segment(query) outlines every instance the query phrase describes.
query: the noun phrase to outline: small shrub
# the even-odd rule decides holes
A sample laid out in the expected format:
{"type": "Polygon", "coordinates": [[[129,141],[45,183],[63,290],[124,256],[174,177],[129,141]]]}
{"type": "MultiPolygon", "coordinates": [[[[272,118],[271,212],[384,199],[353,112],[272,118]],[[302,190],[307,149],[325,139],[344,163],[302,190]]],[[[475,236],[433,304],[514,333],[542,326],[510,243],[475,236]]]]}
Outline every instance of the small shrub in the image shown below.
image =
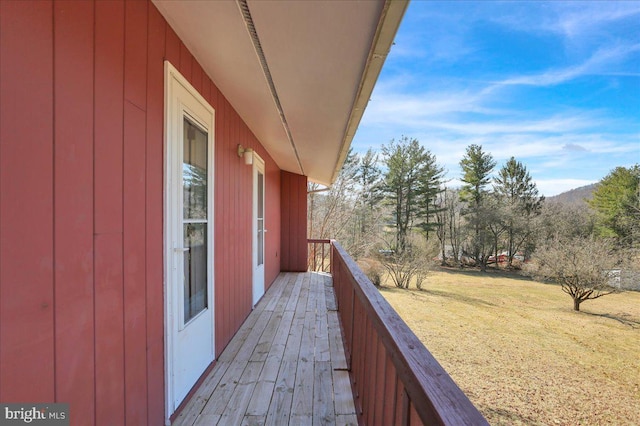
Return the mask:
{"type": "Polygon", "coordinates": [[[381,285],[381,276],[379,271],[377,270],[370,270],[367,274],[368,277],[376,287],[380,287],[381,285]]]}
{"type": "Polygon", "coordinates": [[[416,254],[406,252],[402,254],[395,254],[392,256],[387,256],[381,259],[381,264],[387,271],[392,281],[396,287],[401,288],[408,289],[411,283],[415,279],[417,289],[422,289],[428,270],[426,261],[416,254]]]}
{"type": "Polygon", "coordinates": [[[420,290],[422,290],[424,282],[426,281],[427,276],[429,272],[428,268],[426,266],[428,265],[422,265],[422,267],[419,267],[416,271],[415,275],[416,279],[416,287],[420,290]]]}
{"type": "Polygon", "coordinates": [[[370,259],[362,259],[357,262],[360,267],[367,276],[376,287],[380,287],[382,284],[382,273],[380,265],[377,261],[370,259]]]}

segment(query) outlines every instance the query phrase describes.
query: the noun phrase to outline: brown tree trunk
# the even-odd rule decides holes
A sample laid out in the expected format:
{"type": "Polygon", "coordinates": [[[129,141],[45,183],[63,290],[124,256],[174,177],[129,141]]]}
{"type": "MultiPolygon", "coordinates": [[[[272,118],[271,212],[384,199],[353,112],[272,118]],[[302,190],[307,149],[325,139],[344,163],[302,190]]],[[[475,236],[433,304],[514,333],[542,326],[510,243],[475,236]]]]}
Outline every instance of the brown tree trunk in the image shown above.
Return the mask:
{"type": "Polygon", "coordinates": [[[580,306],[581,300],[576,298],[574,298],[574,308],[573,306],[574,311],[578,311],[580,310],[580,306]]]}

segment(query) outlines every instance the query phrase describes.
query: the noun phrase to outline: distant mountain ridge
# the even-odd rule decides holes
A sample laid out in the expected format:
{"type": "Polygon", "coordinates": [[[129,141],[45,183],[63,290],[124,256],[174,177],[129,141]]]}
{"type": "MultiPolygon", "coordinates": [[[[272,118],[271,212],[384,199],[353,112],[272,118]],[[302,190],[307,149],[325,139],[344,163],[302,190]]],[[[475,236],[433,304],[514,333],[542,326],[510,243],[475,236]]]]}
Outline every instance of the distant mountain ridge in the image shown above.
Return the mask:
{"type": "Polygon", "coordinates": [[[554,196],[549,197],[546,199],[548,202],[561,204],[572,205],[576,206],[586,203],[585,199],[591,199],[594,191],[597,185],[597,183],[592,184],[576,188],[573,189],[554,196]]]}

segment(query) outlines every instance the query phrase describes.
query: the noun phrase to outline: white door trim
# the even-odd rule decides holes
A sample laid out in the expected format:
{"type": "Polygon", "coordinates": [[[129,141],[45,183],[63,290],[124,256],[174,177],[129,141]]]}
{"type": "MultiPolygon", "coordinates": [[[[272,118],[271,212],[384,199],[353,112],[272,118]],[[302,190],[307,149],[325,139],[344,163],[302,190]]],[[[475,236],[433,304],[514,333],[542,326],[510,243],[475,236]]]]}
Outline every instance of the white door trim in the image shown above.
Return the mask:
{"type": "Polygon", "coordinates": [[[178,237],[175,230],[177,221],[182,220],[182,201],[181,182],[176,182],[176,177],[182,171],[176,170],[175,157],[179,155],[175,139],[182,126],[184,114],[208,132],[208,166],[207,229],[208,251],[207,267],[208,289],[207,307],[210,311],[212,336],[211,353],[210,357],[212,362],[215,354],[214,299],[214,237],[213,232],[215,225],[214,204],[214,159],[215,111],[208,103],[171,63],[164,61],[165,86],[164,145],[164,274],[164,287],[165,387],[165,422],[169,424],[171,416],[179,405],[175,402],[174,375],[174,359],[176,348],[176,334],[174,330],[180,315],[175,312],[183,312],[176,298],[179,291],[171,285],[180,271],[176,271],[175,248],[183,246],[183,241],[177,241],[178,237]],[[182,102],[178,94],[185,91],[197,102],[190,106],[182,102]]]}
{"type": "Polygon", "coordinates": [[[254,152],[253,166],[252,169],[252,227],[252,304],[255,306],[265,292],[265,253],[266,229],[265,225],[266,221],[266,180],[265,163],[263,159],[254,152]],[[258,171],[262,174],[263,178],[262,183],[262,216],[262,264],[258,266],[258,246],[259,242],[257,225],[258,219],[258,193],[257,189],[258,181],[258,171]]]}

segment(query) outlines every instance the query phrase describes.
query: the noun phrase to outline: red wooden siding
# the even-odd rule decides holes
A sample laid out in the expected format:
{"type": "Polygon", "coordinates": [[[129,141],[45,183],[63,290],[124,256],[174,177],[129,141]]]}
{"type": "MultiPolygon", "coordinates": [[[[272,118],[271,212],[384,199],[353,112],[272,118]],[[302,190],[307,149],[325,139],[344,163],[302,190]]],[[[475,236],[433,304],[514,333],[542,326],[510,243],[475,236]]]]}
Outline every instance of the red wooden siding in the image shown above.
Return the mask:
{"type": "Polygon", "coordinates": [[[215,291],[216,351],[219,355],[251,310],[251,246],[252,168],[235,155],[238,142],[253,149],[266,161],[266,284],[273,282],[286,258],[296,260],[295,253],[282,253],[280,235],[286,235],[291,250],[296,249],[290,233],[305,236],[301,226],[306,222],[306,178],[293,175],[285,176],[150,1],[82,1],[0,1],[0,400],[4,402],[31,401],[69,401],[74,424],[164,424],[164,311],[163,280],[164,60],[169,59],[215,108],[215,291]],[[283,206],[298,221],[280,222],[283,206]],[[282,195],[285,180],[291,193],[282,195]]]}
{"type": "Polygon", "coordinates": [[[163,144],[158,142],[164,138],[164,92],[156,88],[164,86],[164,61],[166,26],[164,19],[155,7],[149,5],[148,12],[147,85],[146,144],[146,259],[146,323],[148,424],[162,424],[164,419],[164,309],[163,286],[163,270],[155,266],[163,264],[163,216],[156,213],[163,210],[163,181],[164,159],[163,144]]]}
{"type": "Polygon", "coordinates": [[[124,424],[125,395],[124,378],[123,257],[123,168],[124,66],[124,18],[125,10],[123,2],[97,2],[95,14],[95,98],[94,113],[97,118],[94,124],[94,216],[95,330],[95,396],[96,404],[95,419],[97,425],[124,424]]]}
{"type": "Polygon", "coordinates": [[[53,105],[53,43],[52,39],[53,3],[44,1],[31,4],[23,2],[1,1],[0,6],[0,382],[0,401],[13,402],[35,400],[47,401],[55,398],[54,343],[54,226],[53,105]]]}
{"type": "Polygon", "coordinates": [[[307,270],[307,177],[283,171],[281,174],[281,210],[282,214],[281,237],[282,252],[281,267],[283,271],[301,272],[307,270]]]}
{"type": "Polygon", "coordinates": [[[94,62],[93,27],[94,3],[86,2],[77,5],[72,1],[54,1],[54,115],[55,119],[53,136],[54,144],[54,272],[55,351],[56,397],[58,401],[74,401],[74,418],[92,420],[94,415],[94,276],[93,167],[93,106],[94,102],[93,83],[94,62]]]}

